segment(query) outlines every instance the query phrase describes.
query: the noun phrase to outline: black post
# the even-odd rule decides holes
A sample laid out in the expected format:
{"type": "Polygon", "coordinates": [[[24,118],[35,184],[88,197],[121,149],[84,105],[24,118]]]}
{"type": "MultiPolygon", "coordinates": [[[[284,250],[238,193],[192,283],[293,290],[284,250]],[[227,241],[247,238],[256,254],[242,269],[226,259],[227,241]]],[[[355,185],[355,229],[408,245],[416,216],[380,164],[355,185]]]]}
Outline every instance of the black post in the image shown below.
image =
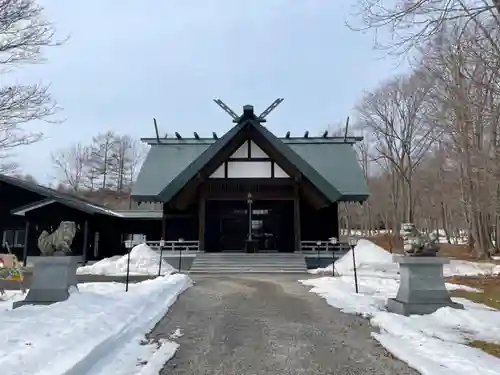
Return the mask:
{"type": "Polygon", "coordinates": [[[26,267],[27,263],[28,249],[28,242],[29,236],[30,222],[26,220],[25,227],[24,245],[23,250],[23,267],[26,267]]]}
{"type": "Polygon", "coordinates": [[[335,245],[333,245],[332,250],[332,277],[336,276],[335,275],[335,245]]]}
{"type": "Polygon", "coordinates": [[[182,262],[182,246],[179,246],[179,258],[178,271],[181,272],[182,262]]]}
{"type": "Polygon", "coordinates": [[[158,277],[161,276],[162,257],[163,249],[164,246],[162,244],[163,239],[160,243],[160,257],[159,264],[158,277]]]}
{"type": "Polygon", "coordinates": [[[129,286],[129,277],[130,259],[130,254],[131,250],[129,247],[127,257],[127,263],[126,280],[126,292],[128,292],[129,286]]]}
{"type": "Polygon", "coordinates": [[[87,255],[88,247],[88,233],[89,227],[88,220],[85,220],[84,224],[83,237],[83,246],[82,253],[83,263],[86,264],[87,264],[88,258],[88,253],[87,255]]]}
{"type": "Polygon", "coordinates": [[[248,201],[249,222],[248,227],[248,238],[251,242],[252,240],[252,202],[251,197],[248,201]]]}
{"type": "Polygon", "coordinates": [[[351,245],[352,254],[353,258],[353,268],[354,272],[355,286],[356,293],[359,293],[358,285],[357,272],[356,266],[355,251],[355,246],[353,246],[351,245]]]}

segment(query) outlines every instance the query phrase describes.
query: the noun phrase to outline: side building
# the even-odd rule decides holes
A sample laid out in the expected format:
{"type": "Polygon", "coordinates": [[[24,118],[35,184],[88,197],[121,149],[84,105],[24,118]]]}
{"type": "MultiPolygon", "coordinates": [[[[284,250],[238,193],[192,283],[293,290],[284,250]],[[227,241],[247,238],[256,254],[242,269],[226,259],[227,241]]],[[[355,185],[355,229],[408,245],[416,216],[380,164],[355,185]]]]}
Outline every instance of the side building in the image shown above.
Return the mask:
{"type": "Polygon", "coordinates": [[[149,238],[157,238],[161,230],[162,217],[161,212],[148,211],[115,211],[70,194],[64,193],[33,183],[16,178],[0,174],[0,218],[1,252],[8,252],[7,248],[25,263],[28,258],[36,259],[40,254],[37,243],[38,238],[44,229],[51,233],[57,229],[61,221],[74,221],[77,225],[77,230],[72,247],[73,252],[82,257],[82,262],[97,260],[111,256],[125,254],[127,250],[124,246],[124,240],[135,234],[142,234],[149,238]]]}

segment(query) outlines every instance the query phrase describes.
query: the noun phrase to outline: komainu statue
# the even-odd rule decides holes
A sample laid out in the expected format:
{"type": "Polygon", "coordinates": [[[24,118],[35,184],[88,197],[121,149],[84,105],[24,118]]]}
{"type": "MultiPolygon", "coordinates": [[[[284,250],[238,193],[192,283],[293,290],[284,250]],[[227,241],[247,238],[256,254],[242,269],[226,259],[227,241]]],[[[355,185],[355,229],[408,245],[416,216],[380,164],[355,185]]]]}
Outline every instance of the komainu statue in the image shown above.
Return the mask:
{"type": "Polygon", "coordinates": [[[62,221],[59,226],[54,232],[50,233],[45,230],[41,233],[38,239],[38,246],[43,256],[53,256],[55,252],[61,252],[66,254],[71,252],[71,245],[76,233],[76,226],[75,222],[69,221],[62,221]]]}
{"type": "Polygon", "coordinates": [[[425,235],[418,231],[413,223],[402,223],[400,233],[404,243],[404,249],[405,255],[410,256],[426,256],[428,257],[435,256],[439,250],[438,237],[437,233],[432,233],[428,236],[425,235]]]}

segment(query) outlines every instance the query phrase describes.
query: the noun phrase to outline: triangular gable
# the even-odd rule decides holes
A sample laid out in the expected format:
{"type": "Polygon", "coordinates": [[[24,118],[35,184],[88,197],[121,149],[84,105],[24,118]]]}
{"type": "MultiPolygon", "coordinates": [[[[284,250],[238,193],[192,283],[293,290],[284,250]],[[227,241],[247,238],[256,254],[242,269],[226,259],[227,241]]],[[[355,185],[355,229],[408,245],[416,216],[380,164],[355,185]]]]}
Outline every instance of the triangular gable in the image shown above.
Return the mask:
{"type": "Polygon", "coordinates": [[[158,197],[160,201],[168,202],[215,157],[247,126],[251,126],[278,152],[293,165],[332,202],[336,201],[342,196],[338,191],[294,151],[268,130],[257,122],[253,121],[247,121],[238,124],[235,126],[216,142],[213,144],[195,160],[169,184],[162,190],[158,197]]]}
{"type": "Polygon", "coordinates": [[[285,172],[281,166],[256,144],[254,140],[247,139],[231,154],[227,160],[223,161],[219,167],[210,175],[210,178],[260,178],[290,178],[290,176],[285,172]]]}
{"type": "Polygon", "coordinates": [[[240,123],[231,128],[227,133],[210,146],[199,156],[185,169],[180,173],[159,193],[157,197],[159,201],[167,202],[171,200],[173,196],[179,192],[190,180],[194,178],[199,171],[223,149],[227,146],[227,145],[244,127],[245,123],[240,123]]]}

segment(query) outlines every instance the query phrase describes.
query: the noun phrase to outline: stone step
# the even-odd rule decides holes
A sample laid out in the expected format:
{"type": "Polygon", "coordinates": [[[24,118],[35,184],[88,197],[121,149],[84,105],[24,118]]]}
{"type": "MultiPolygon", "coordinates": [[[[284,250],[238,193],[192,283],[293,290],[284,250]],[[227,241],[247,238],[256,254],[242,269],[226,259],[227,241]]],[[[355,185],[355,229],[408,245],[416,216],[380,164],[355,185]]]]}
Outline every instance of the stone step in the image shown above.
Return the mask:
{"type": "Polygon", "coordinates": [[[198,258],[211,259],[281,259],[301,259],[304,255],[290,255],[268,254],[261,254],[235,255],[229,254],[227,255],[197,255],[198,258]]]}
{"type": "Polygon", "coordinates": [[[305,268],[305,265],[269,265],[261,266],[263,265],[243,264],[221,264],[219,265],[194,265],[190,268],[214,269],[225,268],[249,268],[272,269],[284,269],[288,268],[292,269],[301,269],[305,268]]]}
{"type": "Polygon", "coordinates": [[[279,260],[258,259],[252,260],[254,259],[200,259],[195,261],[196,263],[211,264],[228,263],[232,263],[239,264],[237,263],[250,264],[301,264],[305,260],[301,259],[279,260]]]}
{"type": "Polygon", "coordinates": [[[204,253],[198,255],[194,260],[191,268],[190,273],[203,273],[207,274],[214,273],[306,273],[307,269],[304,256],[302,254],[284,253],[254,253],[250,254],[244,253],[204,253]]]}
{"type": "Polygon", "coordinates": [[[307,271],[299,270],[266,270],[266,271],[254,269],[241,269],[237,269],[219,270],[190,270],[189,273],[192,274],[211,274],[209,275],[217,274],[221,274],[254,273],[258,273],[262,274],[273,273],[288,274],[286,273],[295,274],[300,274],[302,275],[307,274],[307,271]]]}

